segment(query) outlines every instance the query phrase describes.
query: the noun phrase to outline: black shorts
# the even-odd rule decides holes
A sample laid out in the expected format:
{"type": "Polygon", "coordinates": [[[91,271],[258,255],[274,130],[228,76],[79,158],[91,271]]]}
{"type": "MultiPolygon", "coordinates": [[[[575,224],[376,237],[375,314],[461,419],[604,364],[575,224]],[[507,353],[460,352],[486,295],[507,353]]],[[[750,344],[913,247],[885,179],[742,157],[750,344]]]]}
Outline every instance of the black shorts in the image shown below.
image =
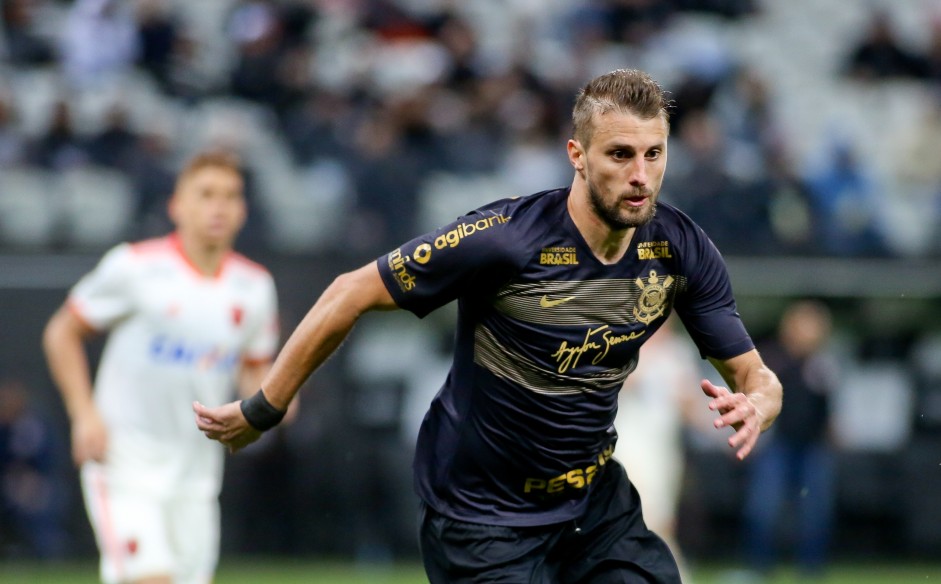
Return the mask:
{"type": "Polygon", "coordinates": [[[591,494],[587,512],[579,519],[560,524],[532,527],[493,526],[454,520],[444,516],[423,503],[420,521],[420,542],[424,566],[431,584],[493,583],[522,584],[677,584],[681,582],[677,565],[668,547],[660,537],[647,529],[642,517],[639,496],[620,465],[612,459],[591,494]]]}

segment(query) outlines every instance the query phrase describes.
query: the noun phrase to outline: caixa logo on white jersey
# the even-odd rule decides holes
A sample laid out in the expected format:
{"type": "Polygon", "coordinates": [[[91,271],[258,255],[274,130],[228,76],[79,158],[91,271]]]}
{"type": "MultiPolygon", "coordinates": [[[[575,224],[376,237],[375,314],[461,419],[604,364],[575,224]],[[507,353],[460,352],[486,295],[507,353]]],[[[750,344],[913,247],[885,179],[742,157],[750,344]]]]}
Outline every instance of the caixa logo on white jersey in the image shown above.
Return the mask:
{"type": "Polygon", "coordinates": [[[215,370],[220,371],[232,371],[238,363],[238,353],[234,351],[226,351],[216,346],[195,344],[182,339],[173,339],[162,335],[154,338],[150,343],[149,354],[154,361],[161,364],[194,367],[203,371],[215,370]]]}

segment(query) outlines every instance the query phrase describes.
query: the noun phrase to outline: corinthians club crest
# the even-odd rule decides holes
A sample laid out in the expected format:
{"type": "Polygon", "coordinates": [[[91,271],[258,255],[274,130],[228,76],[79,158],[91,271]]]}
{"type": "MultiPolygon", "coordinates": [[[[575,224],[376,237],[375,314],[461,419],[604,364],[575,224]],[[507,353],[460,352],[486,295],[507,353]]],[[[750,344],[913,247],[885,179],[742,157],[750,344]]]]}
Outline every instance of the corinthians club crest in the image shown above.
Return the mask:
{"type": "Polygon", "coordinates": [[[668,290],[674,281],[672,276],[668,275],[661,280],[655,270],[651,270],[647,279],[640,277],[636,278],[635,282],[640,289],[640,293],[633,310],[633,315],[639,322],[647,324],[664,314],[667,304],[667,298],[668,290]]]}

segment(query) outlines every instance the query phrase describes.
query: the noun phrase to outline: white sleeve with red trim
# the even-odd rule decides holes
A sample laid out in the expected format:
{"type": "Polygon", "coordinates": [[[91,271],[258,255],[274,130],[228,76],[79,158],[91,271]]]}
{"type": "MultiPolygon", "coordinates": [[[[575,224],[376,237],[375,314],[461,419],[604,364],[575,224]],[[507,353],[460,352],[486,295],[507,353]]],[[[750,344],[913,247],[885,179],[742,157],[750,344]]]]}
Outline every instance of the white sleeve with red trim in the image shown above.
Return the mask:
{"type": "Polygon", "coordinates": [[[120,244],[107,252],[92,271],[83,276],[70,291],[68,299],[69,308],[81,319],[93,328],[99,330],[109,329],[117,322],[134,311],[132,288],[130,274],[133,268],[130,246],[126,244],[120,244]]]}
{"type": "Polygon", "coordinates": [[[263,301],[260,317],[252,324],[253,328],[249,335],[243,355],[243,360],[250,363],[267,362],[273,359],[277,349],[280,335],[280,328],[278,314],[277,295],[273,278],[266,272],[265,284],[262,291],[263,301]]]}

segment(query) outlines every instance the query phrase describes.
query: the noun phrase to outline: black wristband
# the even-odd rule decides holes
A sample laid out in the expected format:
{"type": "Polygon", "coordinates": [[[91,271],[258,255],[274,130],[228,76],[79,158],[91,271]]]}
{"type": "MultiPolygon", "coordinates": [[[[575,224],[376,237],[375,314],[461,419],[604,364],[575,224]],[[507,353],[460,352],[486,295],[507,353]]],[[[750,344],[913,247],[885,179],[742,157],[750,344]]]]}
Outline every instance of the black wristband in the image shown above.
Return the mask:
{"type": "Polygon", "coordinates": [[[249,424],[254,428],[262,432],[266,431],[277,425],[283,418],[286,412],[275,408],[266,398],[262,390],[260,390],[250,398],[242,400],[240,406],[241,412],[249,424]]]}

